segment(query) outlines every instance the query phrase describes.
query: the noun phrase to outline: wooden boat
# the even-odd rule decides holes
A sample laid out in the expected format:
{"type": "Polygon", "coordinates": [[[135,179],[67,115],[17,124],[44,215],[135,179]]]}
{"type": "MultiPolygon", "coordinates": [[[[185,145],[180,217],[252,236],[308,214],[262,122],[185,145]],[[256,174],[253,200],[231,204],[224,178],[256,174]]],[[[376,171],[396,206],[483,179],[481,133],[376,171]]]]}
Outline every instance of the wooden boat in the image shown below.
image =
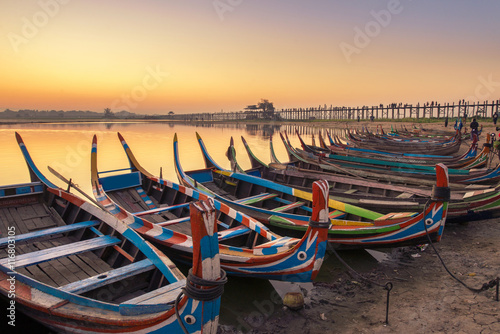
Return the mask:
{"type": "Polygon", "coordinates": [[[393,136],[377,135],[367,132],[363,133],[363,136],[353,131],[347,131],[347,139],[350,145],[366,148],[368,148],[390,152],[397,152],[420,153],[440,155],[451,155],[457,152],[460,148],[462,142],[461,135],[459,132],[453,137],[440,140],[425,140],[413,138],[398,138],[393,136]]]}
{"type": "MultiPolygon", "coordinates": [[[[227,153],[228,158],[231,162],[232,170],[260,177],[275,182],[303,190],[310,189],[312,182],[321,179],[328,181],[331,186],[329,194],[331,198],[368,209],[387,214],[397,208],[403,211],[421,211],[433,192],[432,187],[412,187],[395,185],[381,182],[377,182],[353,177],[303,169],[292,166],[273,163],[268,165],[256,157],[243,137],[241,137],[251,163],[252,168],[247,170],[241,168],[237,160],[232,138],[227,153]]],[[[448,207],[447,222],[469,221],[492,218],[500,216],[500,185],[495,188],[491,188],[471,190],[457,190],[451,192],[448,207]]]]}
{"type": "Polygon", "coordinates": [[[338,140],[334,141],[329,133],[327,133],[331,144],[327,146],[322,137],[320,135],[322,146],[318,147],[307,145],[299,135],[298,136],[303,150],[316,154],[322,154],[329,158],[329,154],[344,156],[352,156],[362,158],[364,157],[384,160],[392,162],[407,163],[421,165],[434,165],[437,163],[443,163],[450,168],[479,168],[483,166],[487,163],[487,156],[489,149],[486,151],[487,144],[479,156],[477,154],[477,141],[473,141],[466,152],[458,156],[446,156],[426,154],[415,154],[400,152],[396,153],[392,152],[386,152],[378,150],[353,147],[342,143],[338,140]]]}
{"type": "MultiPolygon", "coordinates": [[[[417,178],[410,176],[401,175],[394,173],[388,173],[376,172],[362,169],[348,168],[342,168],[338,165],[326,162],[314,155],[308,153],[300,154],[293,149],[287,140],[280,134],[283,143],[289,157],[289,161],[283,163],[277,159],[274,149],[272,137],[270,139],[271,162],[274,168],[279,168],[283,169],[283,166],[292,166],[307,170],[331,173],[340,176],[347,176],[380,182],[387,182],[404,186],[421,186],[432,187],[436,181],[426,178],[417,178]]],[[[470,185],[452,182],[448,186],[454,191],[470,187],[470,185]]],[[[475,188],[484,189],[488,186],[480,185],[474,185],[475,188]]]]}
{"type": "MultiPolygon", "coordinates": [[[[191,261],[193,249],[189,219],[186,209],[193,201],[208,200],[209,197],[194,190],[154,176],[144,169],[138,162],[122,136],[118,134],[121,143],[128,157],[131,167],[123,170],[114,171],[116,175],[102,176],[105,172],[99,173],[97,169],[97,136],[93,138],[91,161],[93,191],[97,201],[118,218],[124,221],[143,236],[180,261],[191,261]]],[[[221,266],[230,275],[290,281],[304,282],[313,281],[322,263],[326,247],[327,232],[325,227],[313,223],[297,238],[284,237],[272,232],[265,226],[256,220],[227,206],[219,201],[214,200],[214,205],[218,211],[217,224],[221,266]]]]}
{"type": "MultiPolygon", "coordinates": [[[[311,196],[310,192],[303,191],[254,176],[225,170],[216,163],[208,153],[200,136],[196,134],[204,157],[206,168],[192,171],[184,171],[180,164],[178,144],[175,138],[174,143],[174,155],[176,169],[180,182],[197,189],[224,202],[228,205],[245,212],[268,224],[281,233],[291,235],[304,230],[307,225],[311,196]],[[253,202],[246,201],[247,198],[255,198],[253,202]],[[281,209],[286,206],[286,212],[281,209]]],[[[440,240],[447,214],[447,196],[438,198],[421,212],[394,212],[387,214],[383,214],[345,203],[330,198],[328,202],[330,211],[329,216],[331,223],[328,233],[328,239],[335,247],[342,248],[358,247],[397,246],[422,242],[426,239],[426,227],[432,226],[432,238],[436,241],[440,240]]],[[[445,165],[437,165],[437,183],[438,189],[448,189],[448,177],[445,165]]]]}
{"type": "MultiPolygon", "coordinates": [[[[357,168],[385,172],[393,172],[417,174],[429,174],[433,175],[435,172],[435,161],[432,165],[417,163],[414,161],[408,162],[394,161],[394,159],[385,159],[381,157],[372,157],[361,155],[345,155],[331,154],[321,149],[305,144],[305,143],[297,132],[297,134],[303,148],[303,154],[299,149],[295,148],[295,151],[302,155],[308,156],[309,153],[320,157],[323,161],[339,165],[345,168],[357,168]]],[[[448,172],[450,176],[457,175],[469,175],[470,171],[463,169],[453,169],[448,166],[448,172]]],[[[286,139],[290,146],[291,146],[286,133],[285,134],[286,139]]]]}
{"type": "MultiPolygon", "coordinates": [[[[219,314],[221,289],[225,280],[219,268],[219,260],[216,246],[210,249],[197,244],[194,251],[197,255],[190,275],[186,278],[166,256],[122,222],[98,207],[52,184],[38,169],[31,158],[21,137],[16,133],[18,142],[30,170],[31,182],[0,187],[0,275],[0,292],[9,302],[8,318],[1,321],[15,323],[15,313],[19,310],[56,332],[73,333],[138,333],[157,332],[180,333],[216,333],[219,314]]],[[[213,222],[192,221],[198,238],[203,238],[207,244],[216,245],[217,241],[211,230],[213,222]]]]}
{"type": "MultiPolygon", "coordinates": [[[[337,163],[333,163],[317,155],[297,149],[293,148],[287,139],[280,133],[284,145],[292,162],[299,162],[301,168],[320,170],[356,176],[378,180],[390,181],[394,183],[420,185],[418,184],[432,185],[432,171],[419,170],[406,169],[395,167],[395,168],[384,166],[372,166],[367,163],[351,163],[341,165],[337,163]]],[[[492,168],[488,168],[464,170],[454,170],[454,175],[450,175],[450,182],[452,188],[460,187],[459,183],[467,186],[471,184],[489,185],[497,183],[500,179],[500,164],[492,168]]]]}

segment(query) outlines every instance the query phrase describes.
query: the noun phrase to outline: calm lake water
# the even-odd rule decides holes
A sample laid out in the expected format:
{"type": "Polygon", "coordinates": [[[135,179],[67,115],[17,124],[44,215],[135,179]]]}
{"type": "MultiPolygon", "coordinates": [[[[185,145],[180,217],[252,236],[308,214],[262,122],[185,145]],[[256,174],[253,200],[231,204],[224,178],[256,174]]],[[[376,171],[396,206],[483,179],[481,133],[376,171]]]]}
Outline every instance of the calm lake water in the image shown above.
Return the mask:
{"type": "MultiPolygon", "coordinates": [[[[0,165],[0,184],[10,184],[28,181],[28,172],[15,138],[15,131],[20,134],[39,169],[52,181],[58,185],[62,186],[61,182],[48,171],[47,166],[52,167],[90,193],[90,157],[92,135],[98,135],[98,166],[101,171],[128,167],[127,159],[117,137],[117,131],[122,134],[141,164],[154,175],[158,175],[161,167],[164,178],[177,181],[173,161],[173,136],[177,133],[179,144],[181,162],[186,170],[204,168],[201,152],[196,137],[196,131],[200,134],[213,158],[223,166],[229,168],[229,161],[225,155],[231,137],[234,138],[238,159],[243,168],[250,168],[250,163],[240,137],[245,138],[255,154],[264,162],[270,162],[269,138],[273,133],[274,145],[278,158],[283,161],[288,161],[284,146],[279,138],[279,131],[287,131],[292,144],[299,147],[299,142],[295,134],[295,126],[237,124],[194,126],[163,123],[62,123],[58,124],[28,124],[0,125],[0,137],[2,161],[0,165]]],[[[317,133],[319,129],[310,127],[298,127],[304,139],[310,141],[313,132],[317,133]]]]}
{"type": "MultiPolygon", "coordinates": [[[[250,163],[240,137],[245,138],[255,155],[265,162],[270,162],[269,138],[272,134],[277,157],[283,162],[288,160],[284,147],[279,138],[279,131],[287,131],[293,146],[300,146],[295,131],[296,127],[307,142],[311,142],[313,133],[318,134],[318,128],[298,126],[260,125],[239,124],[194,126],[162,123],[65,123],[63,124],[26,124],[0,125],[0,152],[3,160],[0,166],[0,185],[30,182],[27,168],[15,138],[15,131],[21,135],[35,163],[48,179],[66,189],[63,183],[49,172],[46,166],[50,166],[75,183],[87,193],[92,194],[90,182],[90,155],[92,138],[95,133],[98,138],[98,166],[101,171],[118,169],[128,167],[128,162],[117,136],[117,131],[122,134],[140,163],[154,175],[159,175],[161,167],[164,178],[177,182],[173,161],[173,143],[174,133],[178,135],[181,162],[186,170],[204,168],[201,152],[196,137],[196,131],[202,137],[210,154],[223,167],[230,168],[229,161],[225,155],[231,137],[234,138],[238,159],[243,168],[250,168],[250,163]]],[[[281,306],[273,303],[276,293],[270,282],[266,280],[235,278],[230,277],[222,299],[220,323],[237,326],[242,329],[258,328],[267,317],[281,306]]],[[[343,270],[333,255],[326,259],[317,281],[334,281],[338,272],[343,270]]],[[[40,326],[18,314],[16,332],[26,333],[36,329],[36,333],[50,333],[49,329],[42,331],[40,326]]],[[[5,328],[7,322],[3,319],[0,323],[0,328],[5,328]]],[[[376,263],[371,258],[363,265],[376,263]]],[[[2,300],[0,306],[4,310],[7,304],[2,300]]],[[[7,332],[12,332],[11,326],[7,332]]]]}

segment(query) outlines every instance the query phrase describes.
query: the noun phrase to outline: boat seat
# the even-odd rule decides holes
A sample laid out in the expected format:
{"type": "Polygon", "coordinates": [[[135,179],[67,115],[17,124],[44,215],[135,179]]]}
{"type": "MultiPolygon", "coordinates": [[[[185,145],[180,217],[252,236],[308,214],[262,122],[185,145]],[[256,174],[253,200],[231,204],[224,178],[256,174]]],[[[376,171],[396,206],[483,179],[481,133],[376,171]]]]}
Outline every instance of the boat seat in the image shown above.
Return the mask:
{"type": "Polygon", "coordinates": [[[149,314],[153,312],[165,312],[173,308],[174,304],[173,300],[182,292],[182,288],[186,286],[186,280],[184,279],[159,288],[123,302],[119,306],[119,311],[121,315],[134,316],[144,314],[149,314]],[[172,302],[164,303],[165,300],[172,300],[172,302]]]}
{"type": "MultiPolygon", "coordinates": [[[[115,237],[107,236],[103,236],[64,245],[45,249],[16,256],[15,259],[15,264],[16,268],[21,268],[64,257],[102,248],[115,245],[121,242],[121,240],[115,237]]],[[[8,257],[0,260],[0,264],[4,266],[8,264],[9,259],[8,257]]]]}
{"type": "Polygon", "coordinates": [[[133,214],[137,216],[141,216],[150,214],[154,214],[161,213],[165,211],[168,211],[180,208],[188,207],[191,203],[184,203],[182,204],[175,205],[169,206],[156,208],[149,210],[134,212],[133,214]]]}
{"type": "MultiPolygon", "coordinates": [[[[292,202],[292,201],[277,197],[275,200],[286,205],[291,205],[289,204],[298,203],[296,202],[292,202]]],[[[306,203],[302,203],[301,208],[302,209],[308,212],[312,213],[312,208],[309,207],[304,205],[306,203]]]]}
{"type": "Polygon", "coordinates": [[[404,193],[404,192],[400,194],[395,198],[401,198],[406,199],[414,197],[414,194],[410,193],[404,193]]]}
{"type": "Polygon", "coordinates": [[[151,200],[142,187],[138,186],[137,188],[136,186],[136,190],[139,195],[143,200],[150,210],[151,209],[155,209],[156,207],[156,206],[152,200],[151,200]]]}
{"type": "MultiPolygon", "coordinates": [[[[26,233],[14,236],[16,243],[32,240],[40,238],[73,231],[89,227],[93,227],[98,225],[100,223],[97,221],[85,221],[82,222],[51,228],[41,230],[33,232],[26,233]]],[[[5,247],[8,243],[9,237],[5,237],[0,239],[0,248],[5,247]]]]}
{"type": "Polygon", "coordinates": [[[146,259],[118,268],[75,282],[67,284],[59,288],[61,290],[72,293],[81,294],[114,282],[154,269],[155,267],[150,259],[146,259]]]}
{"type": "Polygon", "coordinates": [[[154,304],[158,301],[170,300],[168,299],[174,300],[179,294],[182,288],[186,286],[186,280],[182,279],[174,283],[172,283],[163,287],[123,302],[121,306],[123,306],[127,304],[132,305],[150,305],[154,304]],[[166,298],[165,295],[172,295],[173,298],[166,298]]]}
{"type": "Polygon", "coordinates": [[[274,198],[278,196],[277,194],[261,193],[261,194],[245,198],[237,200],[236,202],[242,204],[247,205],[257,203],[265,200],[274,198]]]}
{"type": "Polygon", "coordinates": [[[41,182],[33,182],[31,183],[19,184],[15,185],[1,186],[0,189],[0,198],[5,197],[12,197],[29,194],[30,193],[34,194],[38,194],[43,192],[43,186],[41,182]]]}
{"type": "Polygon", "coordinates": [[[219,241],[227,240],[228,239],[243,235],[248,234],[252,231],[251,229],[245,226],[238,226],[233,228],[232,228],[221,231],[218,232],[218,237],[219,241]]]}
{"type": "Polygon", "coordinates": [[[359,190],[355,189],[350,189],[346,191],[345,190],[344,194],[353,194],[357,192],[359,190]]]}
{"type": "Polygon", "coordinates": [[[329,213],[329,217],[331,220],[334,219],[341,219],[346,217],[346,213],[338,210],[334,210],[329,213]]]}
{"type": "Polygon", "coordinates": [[[395,213],[389,213],[383,216],[376,219],[375,218],[375,222],[377,222],[385,220],[395,219],[408,218],[413,217],[419,214],[420,213],[410,212],[399,212],[395,213]]]}
{"type": "Polygon", "coordinates": [[[279,212],[283,212],[291,210],[295,208],[301,207],[306,203],[299,201],[297,202],[296,202],[283,206],[272,209],[272,211],[279,212]]]}
{"type": "Polygon", "coordinates": [[[258,245],[253,248],[253,253],[256,255],[269,255],[276,254],[284,250],[292,248],[300,239],[289,237],[283,237],[281,238],[258,245]]]}
{"type": "Polygon", "coordinates": [[[133,172],[129,173],[103,177],[99,177],[99,182],[102,186],[105,191],[112,191],[129,188],[135,188],[142,185],[140,172],[133,172]]]}

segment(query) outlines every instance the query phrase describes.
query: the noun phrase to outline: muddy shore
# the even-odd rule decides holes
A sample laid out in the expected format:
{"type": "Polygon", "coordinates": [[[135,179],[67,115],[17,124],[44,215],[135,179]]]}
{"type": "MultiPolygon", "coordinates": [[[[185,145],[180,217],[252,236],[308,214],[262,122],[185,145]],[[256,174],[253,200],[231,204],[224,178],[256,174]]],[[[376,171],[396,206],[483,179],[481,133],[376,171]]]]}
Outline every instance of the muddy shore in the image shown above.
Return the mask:
{"type": "MultiPolygon", "coordinates": [[[[500,219],[491,219],[458,224],[447,224],[441,242],[434,244],[436,253],[431,245],[420,247],[407,247],[385,250],[386,257],[367,270],[358,270],[362,275],[374,283],[366,282],[337,261],[333,264],[326,262],[311,289],[303,290],[305,297],[305,307],[297,312],[282,306],[279,299],[260,303],[260,312],[253,312],[243,319],[245,326],[220,325],[219,333],[228,334],[245,332],[250,333],[288,334],[331,333],[500,333],[500,302],[496,300],[496,286],[480,292],[473,291],[466,287],[478,289],[500,276],[500,219]],[[389,282],[394,286],[390,292],[388,325],[386,321],[387,291],[382,287],[389,282]],[[448,270],[464,284],[457,281],[446,270],[437,254],[441,257],[448,270]]],[[[446,128],[441,122],[421,125],[426,128],[453,130],[453,123],[446,128]]],[[[359,253],[351,255],[343,251],[339,256],[351,258],[350,264],[356,267],[356,256],[367,256],[359,253]]],[[[490,119],[489,124],[484,123],[483,133],[498,133],[490,119]]],[[[330,250],[327,256],[335,257],[330,250]]],[[[484,134],[479,142],[484,143],[484,134]]]]}

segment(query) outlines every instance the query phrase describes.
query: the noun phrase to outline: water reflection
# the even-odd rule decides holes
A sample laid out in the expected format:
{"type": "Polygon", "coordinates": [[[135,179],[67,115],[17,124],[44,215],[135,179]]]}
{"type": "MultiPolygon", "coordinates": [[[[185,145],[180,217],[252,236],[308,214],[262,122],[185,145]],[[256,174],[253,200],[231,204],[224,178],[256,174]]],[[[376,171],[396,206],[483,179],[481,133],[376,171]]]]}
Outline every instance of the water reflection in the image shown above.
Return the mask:
{"type": "MultiPolygon", "coordinates": [[[[240,137],[244,135],[255,155],[265,162],[270,162],[269,139],[271,135],[277,136],[278,131],[286,131],[293,145],[299,146],[299,142],[295,134],[295,128],[307,140],[320,132],[323,128],[295,125],[231,123],[227,124],[198,123],[194,126],[161,122],[77,122],[73,123],[25,123],[0,125],[0,138],[3,163],[0,166],[0,184],[8,184],[26,182],[28,177],[27,169],[15,139],[14,133],[19,131],[38,166],[51,180],[60,185],[46,169],[49,165],[68,178],[71,178],[83,188],[90,193],[90,147],[93,134],[97,134],[99,149],[99,168],[103,170],[123,168],[129,165],[116,135],[117,131],[123,135],[143,166],[156,176],[162,167],[164,177],[174,181],[177,180],[173,163],[173,137],[176,132],[179,138],[180,158],[185,169],[203,168],[202,156],[195,135],[197,131],[205,142],[207,148],[215,160],[224,167],[229,168],[229,163],[225,155],[231,136],[235,141],[235,146],[239,161],[243,168],[250,168],[250,163],[240,137]]],[[[284,147],[278,138],[274,145],[278,158],[287,161],[287,155],[284,147]]],[[[336,129],[329,129],[332,133],[336,129]]]]}

